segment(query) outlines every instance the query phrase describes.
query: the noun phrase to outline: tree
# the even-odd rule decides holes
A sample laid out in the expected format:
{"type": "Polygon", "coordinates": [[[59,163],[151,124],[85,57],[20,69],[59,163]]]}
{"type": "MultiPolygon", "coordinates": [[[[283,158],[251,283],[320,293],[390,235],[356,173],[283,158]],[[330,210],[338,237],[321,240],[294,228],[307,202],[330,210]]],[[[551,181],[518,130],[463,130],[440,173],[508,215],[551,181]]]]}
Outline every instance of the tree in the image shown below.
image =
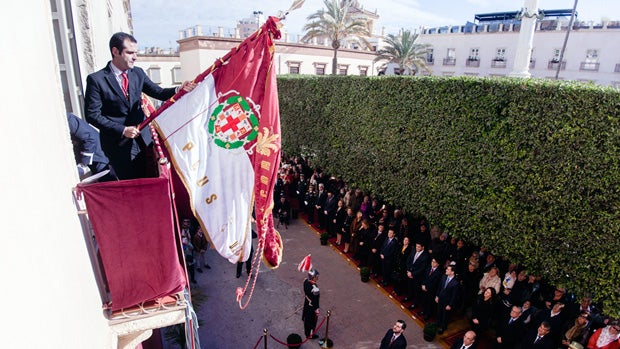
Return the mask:
{"type": "Polygon", "coordinates": [[[334,76],[337,72],[337,58],[338,50],[347,42],[356,44],[361,47],[372,48],[366,38],[371,36],[368,27],[367,21],[363,19],[353,18],[349,15],[349,9],[351,5],[351,0],[343,0],[340,2],[337,0],[324,0],[325,9],[321,9],[307,17],[309,22],[302,28],[306,32],[302,40],[309,41],[315,38],[326,38],[331,41],[331,46],[334,52],[332,62],[332,73],[334,76]]]}
{"type": "Polygon", "coordinates": [[[377,56],[373,62],[384,61],[388,61],[388,63],[393,63],[398,64],[402,75],[408,70],[411,75],[415,75],[418,71],[423,70],[430,73],[430,69],[426,66],[426,58],[430,45],[426,44],[417,44],[416,42],[420,35],[416,34],[412,34],[410,30],[406,30],[402,29],[400,35],[388,34],[385,42],[387,46],[377,51],[377,56]]]}

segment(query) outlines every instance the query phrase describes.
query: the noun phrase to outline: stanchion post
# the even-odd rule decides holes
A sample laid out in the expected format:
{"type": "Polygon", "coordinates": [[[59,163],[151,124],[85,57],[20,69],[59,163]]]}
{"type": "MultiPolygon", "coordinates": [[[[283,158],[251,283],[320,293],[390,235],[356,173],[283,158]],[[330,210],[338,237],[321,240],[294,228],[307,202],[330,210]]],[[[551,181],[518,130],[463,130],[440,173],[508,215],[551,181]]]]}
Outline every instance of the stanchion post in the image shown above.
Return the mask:
{"type": "Polygon", "coordinates": [[[267,334],[268,332],[266,328],[264,329],[263,330],[264,345],[264,349],[267,349],[267,334]]]}
{"type": "Polygon", "coordinates": [[[321,344],[321,348],[331,348],[333,345],[333,341],[330,340],[328,336],[329,329],[329,325],[331,313],[331,310],[328,310],[326,316],[327,317],[326,321],[325,338],[323,339],[323,343],[321,344]]]}

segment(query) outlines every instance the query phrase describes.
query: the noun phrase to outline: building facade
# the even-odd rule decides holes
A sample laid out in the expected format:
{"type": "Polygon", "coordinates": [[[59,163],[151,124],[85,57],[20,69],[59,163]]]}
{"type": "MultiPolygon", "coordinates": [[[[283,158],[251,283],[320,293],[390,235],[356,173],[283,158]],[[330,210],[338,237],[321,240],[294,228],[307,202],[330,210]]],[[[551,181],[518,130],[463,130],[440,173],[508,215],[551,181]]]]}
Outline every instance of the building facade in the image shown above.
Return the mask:
{"type": "MultiPolygon", "coordinates": [[[[620,47],[615,44],[620,38],[620,22],[608,22],[597,24],[590,22],[575,22],[569,34],[568,42],[561,62],[559,61],[569,22],[568,18],[546,18],[537,21],[534,37],[532,56],[529,67],[532,77],[555,79],[558,66],[560,70],[558,79],[579,81],[607,86],[620,87],[620,47]]],[[[433,75],[444,76],[458,76],[462,75],[486,77],[504,77],[509,75],[513,67],[521,22],[517,21],[471,23],[461,26],[451,26],[421,29],[419,42],[431,45],[431,51],[427,56],[427,61],[433,75]]]]}

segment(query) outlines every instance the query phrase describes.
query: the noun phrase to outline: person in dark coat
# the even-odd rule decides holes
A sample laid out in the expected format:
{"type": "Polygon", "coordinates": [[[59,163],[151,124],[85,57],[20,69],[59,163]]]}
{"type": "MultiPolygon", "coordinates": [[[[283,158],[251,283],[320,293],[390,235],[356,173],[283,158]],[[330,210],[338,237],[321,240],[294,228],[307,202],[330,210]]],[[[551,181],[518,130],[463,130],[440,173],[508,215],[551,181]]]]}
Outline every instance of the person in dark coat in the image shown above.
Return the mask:
{"type": "MultiPolygon", "coordinates": [[[[128,179],[144,177],[146,171],[147,147],[152,141],[149,128],[138,130],[137,126],[143,121],[145,117],[142,107],[141,93],[160,100],[167,100],[175,94],[178,89],[172,88],[163,88],[151,81],[142,69],[134,66],[137,56],[137,40],[130,34],[118,32],[111,37],[109,44],[112,59],[103,69],[88,75],[85,96],[85,117],[88,122],[99,129],[102,148],[104,152],[108,157],[119,179],[128,179]],[[130,139],[121,145],[123,138],[130,139]]],[[[189,92],[195,87],[194,83],[187,81],[180,87],[189,92]]]]}
{"type": "Polygon", "coordinates": [[[554,348],[554,342],[550,335],[551,326],[547,321],[543,321],[537,329],[530,330],[525,336],[521,342],[521,349],[550,349],[554,348]]]}
{"type": "Polygon", "coordinates": [[[308,272],[308,276],[306,280],[305,279],[303,284],[304,296],[304,302],[302,315],[302,319],[304,323],[304,331],[306,338],[316,339],[319,336],[315,333],[316,329],[317,319],[320,312],[319,306],[320,292],[317,283],[319,274],[316,269],[313,269],[308,272]]]}
{"type": "Polygon", "coordinates": [[[403,334],[403,332],[406,328],[406,323],[402,320],[397,320],[391,329],[388,330],[385,335],[381,341],[379,349],[404,349],[407,347],[407,343],[406,339],[403,334]]]}
{"type": "Polygon", "coordinates": [[[456,277],[455,270],[455,266],[451,264],[446,267],[445,275],[442,278],[440,282],[435,300],[437,304],[437,316],[438,334],[443,334],[443,333],[447,327],[449,319],[453,309],[456,305],[460,290],[459,283],[456,277]]]}
{"type": "Polygon", "coordinates": [[[521,339],[525,331],[525,326],[522,315],[522,308],[518,306],[513,306],[508,316],[498,321],[496,325],[496,343],[495,348],[500,349],[514,349],[521,339]]]}
{"type": "Polygon", "coordinates": [[[474,345],[476,337],[476,333],[473,331],[467,331],[462,338],[457,339],[455,342],[450,348],[451,349],[470,349],[475,347],[474,345]]]}
{"type": "Polygon", "coordinates": [[[387,237],[384,241],[379,252],[379,256],[381,260],[382,278],[381,285],[386,286],[392,282],[392,274],[394,270],[394,264],[398,247],[398,243],[395,236],[395,232],[394,228],[389,228],[387,233],[387,237]]]}
{"type": "Polygon", "coordinates": [[[97,130],[85,121],[71,113],[67,112],[66,114],[76,162],[80,179],[108,170],[105,180],[112,180],[116,178],[109,164],[109,160],[102,150],[99,137],[97,130]]]}
{"type": "Polygon", "coordinates": [[[414,309],[416,301],[419,305],[421,302],[421,286],[425,276],[425,272],[428,268],[430,263],[430,255],[425,251],[425,247],[421,241],[415,244],[415,250],[412,250],[407,259],[407,281],[408,285],[407,292],[408,290],[407,296],[404,301],[412,300],[415,303],[410,305],[409,309],[414,309]]]}
{"type": "Polygon", "coordinates": [[[486,332],[490,327],[492,323],[494,315],[497,313],[498,306],[497,305],[497,296],[494,288],[488,287],[478,298],[472,309],[471,326],[478,336],[480,336],[486,332]]]}
{"type": "Polygon", "coordinates": [[[442,275],[442,271],[440,268],[440,264],[436,258],[432,258],[430,264],[428,268],[425,272],[425,277],[422,283],[421,289],[422,291],[422,297],[423,311],[419,314],[423,316],[425,321],[429,319],[432,315],[436,307],[435,298],[439,284],[441,280],[442,275]]]}

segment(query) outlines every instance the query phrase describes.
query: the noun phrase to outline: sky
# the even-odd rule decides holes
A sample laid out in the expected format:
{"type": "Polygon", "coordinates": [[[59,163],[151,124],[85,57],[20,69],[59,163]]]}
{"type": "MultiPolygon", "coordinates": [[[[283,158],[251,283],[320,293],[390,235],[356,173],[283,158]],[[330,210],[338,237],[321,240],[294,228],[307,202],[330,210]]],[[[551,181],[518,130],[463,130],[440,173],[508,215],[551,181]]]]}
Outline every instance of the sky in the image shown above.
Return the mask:
{"type": "MultiPolygon", "coordinates": [[[[252,17],[253,11],[260,11],[266,16],[275,16],[289,9],[294,0],[232,0],[226,1],[202,0],[130,0],[135,35],[139,48],[154,46],[164,48],[176,48],[180,30],[198,25],[202,27],[203,33],[216,32],[219,26],[223,27],[227,33],[234,28],[239,20],[252,17]]],[[[364,9],[378,14],[379,18],[375,26],[375,34],[380,34],[381,28],[385,27],[385,34],[397,34],[400,29],[418,30],[421,26],[430,27],[449,25],[461,25],[469,21],[473,22],[475,14],[521,10],[526,0],[357,0],[364,9]]],[[[612,20],[620,20],[620,0],[582,0],[577,3],[578,20],[599,22],[604,18],[612,20]]],[[[306,22],[307,16],[325,7],[323,0],[306,0],[302,7],[289,13],[284,21],[286,31],[292,35],[303,34],[303,26],[306,22]]],[[[538,0],[538,9],[572,9],[575,0],[538,0]]]]}

